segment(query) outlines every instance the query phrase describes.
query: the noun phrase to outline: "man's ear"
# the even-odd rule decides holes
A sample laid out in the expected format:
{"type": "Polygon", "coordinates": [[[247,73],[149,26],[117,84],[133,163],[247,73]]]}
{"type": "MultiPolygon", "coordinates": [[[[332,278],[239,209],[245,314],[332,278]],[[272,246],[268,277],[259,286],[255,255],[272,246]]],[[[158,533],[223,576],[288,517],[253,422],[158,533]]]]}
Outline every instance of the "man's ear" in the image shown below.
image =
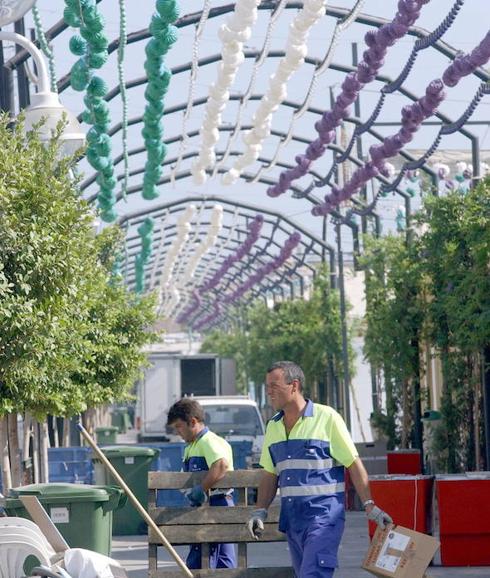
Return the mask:
{"type": "Polygon", "coordinates": [[[195,417],[191,417],[190,420],[190,425],[191,427],[195,427],[195,426],[198,422],[198,421],[195,417]]]}

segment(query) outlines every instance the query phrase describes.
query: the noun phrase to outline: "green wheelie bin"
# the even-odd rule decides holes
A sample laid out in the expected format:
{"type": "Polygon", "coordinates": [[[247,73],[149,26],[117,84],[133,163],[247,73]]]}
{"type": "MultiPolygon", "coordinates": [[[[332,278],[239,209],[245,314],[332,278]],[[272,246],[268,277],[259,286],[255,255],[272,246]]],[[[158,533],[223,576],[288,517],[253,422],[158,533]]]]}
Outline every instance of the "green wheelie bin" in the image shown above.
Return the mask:
{"type": "Polygon", "coordinates": [[[127,408],[115,408],[112,412],[111,416],[112,426],[118,427],[118,433],[122,434],[126,433],[128,429],[131,429],[131,424],[127,408]]]}
{"type": "Polygon", "coordinates": [[[51,483],[47,484],[33,484],[11,489],[5,500],[5,509],[9,515],[31,519],[18,496],[35,494],[70,547],[87,549],[106,555],[110,555],[112,538],[113,512],[125,504],[127,498],[119,486],[95,486],[75,484],[51,483]]]}
{"type": "MultiPolygon", "coordinates": [[[[102,451],[145,509],[148,504],[148,472],[152,461],[159,450],[149,447],[129,446],[107,446],[100,449],[102,451]]],[[[146,524],[132,504],[128,501],[125,506],[114,513],[113,530],[113,535],[133,535],[146,533],[147,529],[146,524]]],[[[113,484],[117,483],[104,465],[93,453],[95,481],[99,484],[113,484]]]]}
{"type": "Polygon", "coordinates": [[[116,436],[120,429],[116,426],[107,426],[105,427],[99,427],[95,429],[96,437],[98,445],[109,444],[115,444],[117,440],[116,441],[116,436]]]}

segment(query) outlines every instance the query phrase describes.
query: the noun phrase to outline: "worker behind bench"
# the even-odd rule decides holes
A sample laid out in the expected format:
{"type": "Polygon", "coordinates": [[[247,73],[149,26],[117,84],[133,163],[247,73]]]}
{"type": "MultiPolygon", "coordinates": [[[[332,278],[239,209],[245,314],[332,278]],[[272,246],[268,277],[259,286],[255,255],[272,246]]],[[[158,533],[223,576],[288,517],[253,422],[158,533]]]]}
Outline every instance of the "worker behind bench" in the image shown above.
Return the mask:
{"type": "Polygon", "coordinates": [[[304,374],[300,367],[293,362],[284,361],[273,364],[267,371],[266,385],[271,404],[278,413],[272,417],[267,426],[260,464],[264,468],[258,491],[257,507],[248,523],[248,530],[258,540],[263,532],[268,508],[280,486],[281,506],[279,530],[286,533],[293,565],[297,578],[331,578],[337,566],[337,554],[344,528],[345,517],[344,504],[344,466],[349,470],[350,476],[367,512],[367,516],[381,527],[392,522],[391,517],[375,505],[370,494],[368,476],[345,424],[341,416],[329,406],[314,403],[303,396],[304,374]]]}
{"type": "MultiPolygon", "coordinates": [[[[183,398],[172,406],[168,413],[167,425],[171,426],[183,439],[187,444],[184,454],[183,470],[191,472],[208,471],[201,483],[186,492],[186,496],[191,506],[199,507],[207,501],[207,494],[210,489],[217,486],[218,482],[224,477],[227,471],[233,470],[233,459],[232,448],[227,441],[210,431],[204,422],[204,411],[199,403],[191,398],[183,398]]],[[[210,544],[209,568],[233,568],[237,567],[235,552],[233,544],[224,543],[222,544],[210,544]]],[[[210,506],[233,506],[232,490],[216,489],[211,491],[209,500],[210,506]]],[[[201,569],[201,544],[192,544],[186,562],[189,569],[201,569]]]]}

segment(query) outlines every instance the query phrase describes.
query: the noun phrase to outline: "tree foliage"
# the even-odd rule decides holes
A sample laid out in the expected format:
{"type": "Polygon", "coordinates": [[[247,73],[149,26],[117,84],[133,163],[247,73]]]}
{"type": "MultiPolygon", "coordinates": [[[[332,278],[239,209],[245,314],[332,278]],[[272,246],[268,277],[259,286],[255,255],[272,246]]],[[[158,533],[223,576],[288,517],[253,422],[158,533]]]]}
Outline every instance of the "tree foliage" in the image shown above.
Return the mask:
{"type": "Polygon", "coordinates": [[[311,297],[307,300],[297,299],[277,303],[271,309],[262,302],[258,302],[246,312],[246,317],[243,311],[237,315],[237,322],[229,333],[213,332],[206,337],[200,350],[204,352],[214,352],[235,358],[237,362],[240,387],[245,390],[249,380],[257,384],[263,383],[266,369],[274,362],[280,360],[292,360],[299,364],[305,372],[307,387],[319,382],[325,381],[328,353],[333,361],[334,371],[337,376],[342,375],[342,344],[339,299],[337,292],[329,288],[327,274],[318,274],[311,297]]]}
{"type": "Polygon", "coordinates": [[[365,353],[370,362],[384,372],[387,402],[386,414],[375,416],[395,444],[400,442],[400,418],[406,410],[402,402],[411,382],[420,378],[420,342],[428,345],[441,360],[443,376],[442,423],[436,439],[447,457],[445,470],[456,471],[482,466],[476,462],[481,453],[474,440],[483,438],[477,424],[481,422],[481,376],[485,361],[482,357],[482,351],[489,348],[490,339],[490,184],[488,180],[466,193],[455,191],[444,197],[428,197],[416,218],[418,232],[409,246],[403,240],[389,237],[371,243],[364,262],[370,273],[367,289],[368,303],[365,353]]]}
{"type": "Polygon", "coordinates": [[[368,304],[366,311],[367,326],[363,351],[373,367],[384,374],[386,401],[386,416],[380,415],[380,410],[376,407],[371,420],[388,436],[391,447],[402,444],[406,448],[412,435],[413,421],[412,417],[413,383],[419,376],[419,341],[423,318],[418,261],[412,247],[407,247],[402,237],[389,236],[382,239],[366,239],[366,252],[361,260],[366,270],[366,300],[368,304]]]}
{"type": "Polygon", "coordinates": [[[10,129],[7,115],[0,117],[0,414],[29,411],[41,417],[47,413],[55,415],[70,415],[86,409],[90,405],[106,402],[121,396],[137,374],[142,361],[140,346],[154,337],[147,329],[154,321],[152,298],[134,299],[119,282],[111,284],[110,263],[118,244],[117,234],[108,232],[99,240],[93,234],[93,213],[79,196],[72,174],[75,158],[59,160],[57,135],[48,146],[41,144],[35,132],[24,137],[22,122],[10,129]]]}

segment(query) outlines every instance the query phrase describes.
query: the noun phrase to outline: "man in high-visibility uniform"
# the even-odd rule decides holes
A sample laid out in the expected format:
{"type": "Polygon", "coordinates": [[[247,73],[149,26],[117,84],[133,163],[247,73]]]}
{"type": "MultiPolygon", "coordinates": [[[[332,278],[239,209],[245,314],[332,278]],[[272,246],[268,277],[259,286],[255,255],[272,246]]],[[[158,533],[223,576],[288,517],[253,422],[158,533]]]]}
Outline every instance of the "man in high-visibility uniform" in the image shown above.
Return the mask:
{"type": "MultiPolygon", "coordinates": [[[[186,496],[191,506],[198,507],[204,504],[208,498],[208,492],[223,478],[227,471],[233,470],[233,459],[232,448],[227,441],[210,431],[204,422],[204,411],[199,403],[191,398],[183,398],[172,406],[168,413],[167,425],[171,426],[187,443],[184,454],[183,470],[192,472],[201,471],[208,471],[201,483],[186,492],[186,496]]],[[[209,568],[235,568],[237,564],[235,552],[233,544],[225,543],[221,544],[210,544],[209,561],[209,568]]],[[[232,491],[223,489],[215,489],[210,492],[209,502],[210,506],[234,506],[232,491]]],[[[201,569],[201,544],[192,544],[185,564],[191,569],[201,569]]]]}
{"type": "Polygon", "coordinates": [[[274,409],[279,412],[268,422],[260,464],[264,469],[258,491],[257,507],[248,523],[249,533],[258,540],[263,532],[268,508],[275,496],[279,485],[281,498],[279,529],[286,533],[293,565],[297,578],[331,578],[337,566],[337,554],[344,528],[345,517],[344,504],[344,467],[348,468],[353,483],[362,501],[368,517],[382,527],[392,522],[390,516],[377,507],[371,498],[367,473],[360,459],[342,417],[329,406],[314,403],[303,396],[304,375],[300,367],[292,362],[284,361],[273,364],[267,372],[266,381],[267,393],[274,409]]]}

